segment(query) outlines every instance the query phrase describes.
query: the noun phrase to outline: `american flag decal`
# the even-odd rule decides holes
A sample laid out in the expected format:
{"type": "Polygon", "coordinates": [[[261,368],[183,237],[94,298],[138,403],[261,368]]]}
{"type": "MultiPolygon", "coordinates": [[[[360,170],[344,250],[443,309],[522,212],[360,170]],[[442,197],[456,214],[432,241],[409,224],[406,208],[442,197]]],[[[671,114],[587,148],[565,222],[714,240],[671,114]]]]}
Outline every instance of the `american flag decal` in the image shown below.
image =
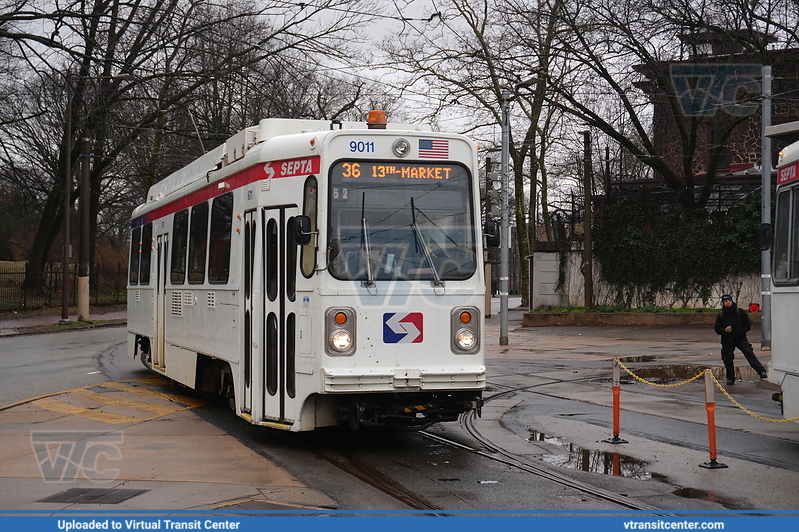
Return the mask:
{"type": "Polygon", "coordinates": [[[448,146],[448,140],[419,139],[419,157],[423,158],[444,159],[449,157],[448,146]]]}

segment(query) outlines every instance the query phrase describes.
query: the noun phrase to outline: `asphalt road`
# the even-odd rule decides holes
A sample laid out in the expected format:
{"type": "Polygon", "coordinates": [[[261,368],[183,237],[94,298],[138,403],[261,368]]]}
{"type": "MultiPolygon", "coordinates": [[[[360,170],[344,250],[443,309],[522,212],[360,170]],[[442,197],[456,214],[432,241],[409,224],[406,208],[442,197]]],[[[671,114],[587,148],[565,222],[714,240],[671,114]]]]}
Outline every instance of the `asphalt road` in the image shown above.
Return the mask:
{"type": "MultiPolygon", "coordinates": [[[[615,446],[603,442],[610,434],[610,358],[621,356],[635,372],[675,381],[668,368],[720,368],[717,340],[711,332],[700,328],[580,327],[518,328],[519,311],[512,312],[510,346],[497,346],[498,317],[486,321],[488,381],[487,398],[503,393],[501,400],[489,400],[486,409],[496,410],[477,426],[489,440],[499,442],[519,455],[584,481],[661,508],[692,508],[789,509],[799,507],[799,425],[767,423],[752,418],[719,396],[717,410],[718,459],[731,467],[720,471],[699,468],[708,458],[703,385],[697,382],[675,388],[651,387],[628,380],[622,390],[622,436],[631,443],[615,446]],[[613,459],[623,464],[623,475],[611,475],[613,459]]],[[[298,436],[307,444],[349,453],[363,467],[418,494],[442,509],[610,509],[613,504],[490,460],[437,443],[419,434],[354,433],[336,429],[298,436]]],[[[107,382],[145,377],[150,374],[125,354],[124,327],[0,338],[0,406],[48,394],[107,382]]],[[[331,499],[340,508],[404,508],[395,498],[342,472],[330,463],[281,438],[282,434],[250,425],[217,404],[186,412],[201,418],[331,499]]],[[[770,400],[771,391],[750,377],[743,366],[740,381],[731,392],[741,404],[765,417],[779,417],[778,405],[770,400]]],[[[478,446],[455,422],[432,427],[431,432],[471,446],[478,446]]],[[[759,353],[765,363],[769,354],[759,353]]]]}

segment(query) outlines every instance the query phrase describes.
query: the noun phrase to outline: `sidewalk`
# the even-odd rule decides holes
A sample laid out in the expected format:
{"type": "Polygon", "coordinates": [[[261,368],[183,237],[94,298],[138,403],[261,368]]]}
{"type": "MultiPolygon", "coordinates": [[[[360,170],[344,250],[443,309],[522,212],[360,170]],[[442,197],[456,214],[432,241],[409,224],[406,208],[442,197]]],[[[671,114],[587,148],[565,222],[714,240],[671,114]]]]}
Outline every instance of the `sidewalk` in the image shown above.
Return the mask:
{"type": "MultiPolygon", "coordinates": [[[[98,385],[29,400],[23,403],[0,408],[0,510],[32,509],[111,509],[120,510],[251,509],[256,510],[317,508],[336,508],[335,502],[322,493],[305,485],[281,468],[189,411],[205,403],[179,394],[166,380],[155,377],[98,385]]],[[[10,315],[0,317],[0,338],[59,331],[60,310],[50,310],[22,317],[10,315]]],[[[69,329],[125,325],[127,310],[122,306],[91,308],[91,322],[80,326],[75,313],[70,314],[69,329]]]]}
{"type": "Polygon", "coordinates": [[[0,314],[0,337],[13,336],[21,334],[35,334],[61,331],[65,329],[95,328],[102,326],[120,326],[125,324],[127,320],[127,312],[125,304],[119,305],[90,307],[90,317],[91,321],[84,324],[79,323],[76,309],[70,307],[69,320],[73,323],[61,324],[61,310],[52,308],[35,312],[25,312],[23,317],[16,313],[6,313],[0,314]]]}

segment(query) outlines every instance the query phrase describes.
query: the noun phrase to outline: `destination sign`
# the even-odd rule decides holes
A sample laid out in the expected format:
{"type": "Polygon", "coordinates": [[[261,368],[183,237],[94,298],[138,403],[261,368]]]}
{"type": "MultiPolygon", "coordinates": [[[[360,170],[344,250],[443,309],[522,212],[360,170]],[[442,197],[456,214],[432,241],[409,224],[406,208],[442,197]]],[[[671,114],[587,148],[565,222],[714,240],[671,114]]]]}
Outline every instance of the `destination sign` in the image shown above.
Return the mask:
{"type": "Polygon", "coordinates": [[[364,178],[400,180],[448,180],[454,177],[457,167],[450,165],[442,165],[407,163],[397,164],[362,162],[344,162],[337,165],[343,179],[360,179],[364,178]]]}

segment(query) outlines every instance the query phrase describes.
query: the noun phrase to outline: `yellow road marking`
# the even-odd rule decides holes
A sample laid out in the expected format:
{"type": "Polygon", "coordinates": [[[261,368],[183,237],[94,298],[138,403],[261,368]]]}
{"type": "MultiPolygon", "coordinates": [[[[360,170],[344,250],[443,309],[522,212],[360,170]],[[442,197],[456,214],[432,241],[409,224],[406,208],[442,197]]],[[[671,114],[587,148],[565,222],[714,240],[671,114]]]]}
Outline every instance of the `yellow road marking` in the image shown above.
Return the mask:
{"type": "MultiPolygon", "coordinates": [[[[52,394],[2,407],[6,409],[26,403],[33,404],[45,409],[66,415],[72,415],[113,424],[128,423],[138,423],[155,419],[167,415],[207,404],[207,401],[175,394],[170,394],[128,385],[121,383],[130,381],[104,383],[52,394]],[[86,408],[74,405],[62,400],[53,398],[56,396],[67,396],[73,394],[99,403],[123,407],[150,413],[156,415],[145,418],[139,418],[104,411],[98,408],[86,408]],[[129,399],[124,399],[91,391],[94,387],[104,387],[137,394],[142,396],[163,399],[189,406],[166,406],[129,399]]],[[[136,379],[154,385],[166,385],[172,381],[156,377],[154,378],[136,379]]]]}
{"type": "MultiPolygon", "coordinates": [[[[150,397],[167,399],[174,402],[191,405],[193,407],[203,406],[208,403],[206,401],[185,396],[155,391],[144,388],[126,385],[119,382],[108,382],[98,386],[117,389],[121,391],[129,392],[150,397]]],[[[153,384],[164,384],[167,382],[161,381],[153,384]]]]}
{"type": "Polygon", "coordinates": [[[111,405],[148,412],[161,416],[170,414],[181,410],[181,407],[173,407],[154,404],[141,401],[131,400],[111,396],[108,394],[102,394],[86,389],[79,389],[72,394],[91,400],[111,405]]]}
{"type": "Polygon", "coordinates": [[[60,400],[51,398],[44,398],[33,401],[33,404],[51,411],[67,415],[73,415],[112,424],[125,423],[134,423],[146,420],[97,410],[88,409],[76,406],[60,400]]]}
{"type": "MultiPolygon", "coordinates": [[[[207,401],[180,395],[165,393],[138,387],[121,384],[125,382],[133,382],[133,380],[97,384],[75,389],[52,393],[6,405],[0,407],[1,412],[25,404],[33,404],[45,409],[66,415],[74,415],[108,423],[138,423],[151,420],[174,413],[205,405],[207,401]],[[55,398],[57,396],[67,396],[72,394],[102,403],[153,413],[157,415],[146,418],[137,418],[103,411],[99,409],[83,408],[55,398]],[[93,392],[89,389],[99,386],[156,398],[164,399],[187,406],[172,407],[147,403],[143,401],[127,400],[93,392]]],[[[159,377],[136,379],[134,380],[160,386],[169,385],[172,381],[159,377]]]]}

